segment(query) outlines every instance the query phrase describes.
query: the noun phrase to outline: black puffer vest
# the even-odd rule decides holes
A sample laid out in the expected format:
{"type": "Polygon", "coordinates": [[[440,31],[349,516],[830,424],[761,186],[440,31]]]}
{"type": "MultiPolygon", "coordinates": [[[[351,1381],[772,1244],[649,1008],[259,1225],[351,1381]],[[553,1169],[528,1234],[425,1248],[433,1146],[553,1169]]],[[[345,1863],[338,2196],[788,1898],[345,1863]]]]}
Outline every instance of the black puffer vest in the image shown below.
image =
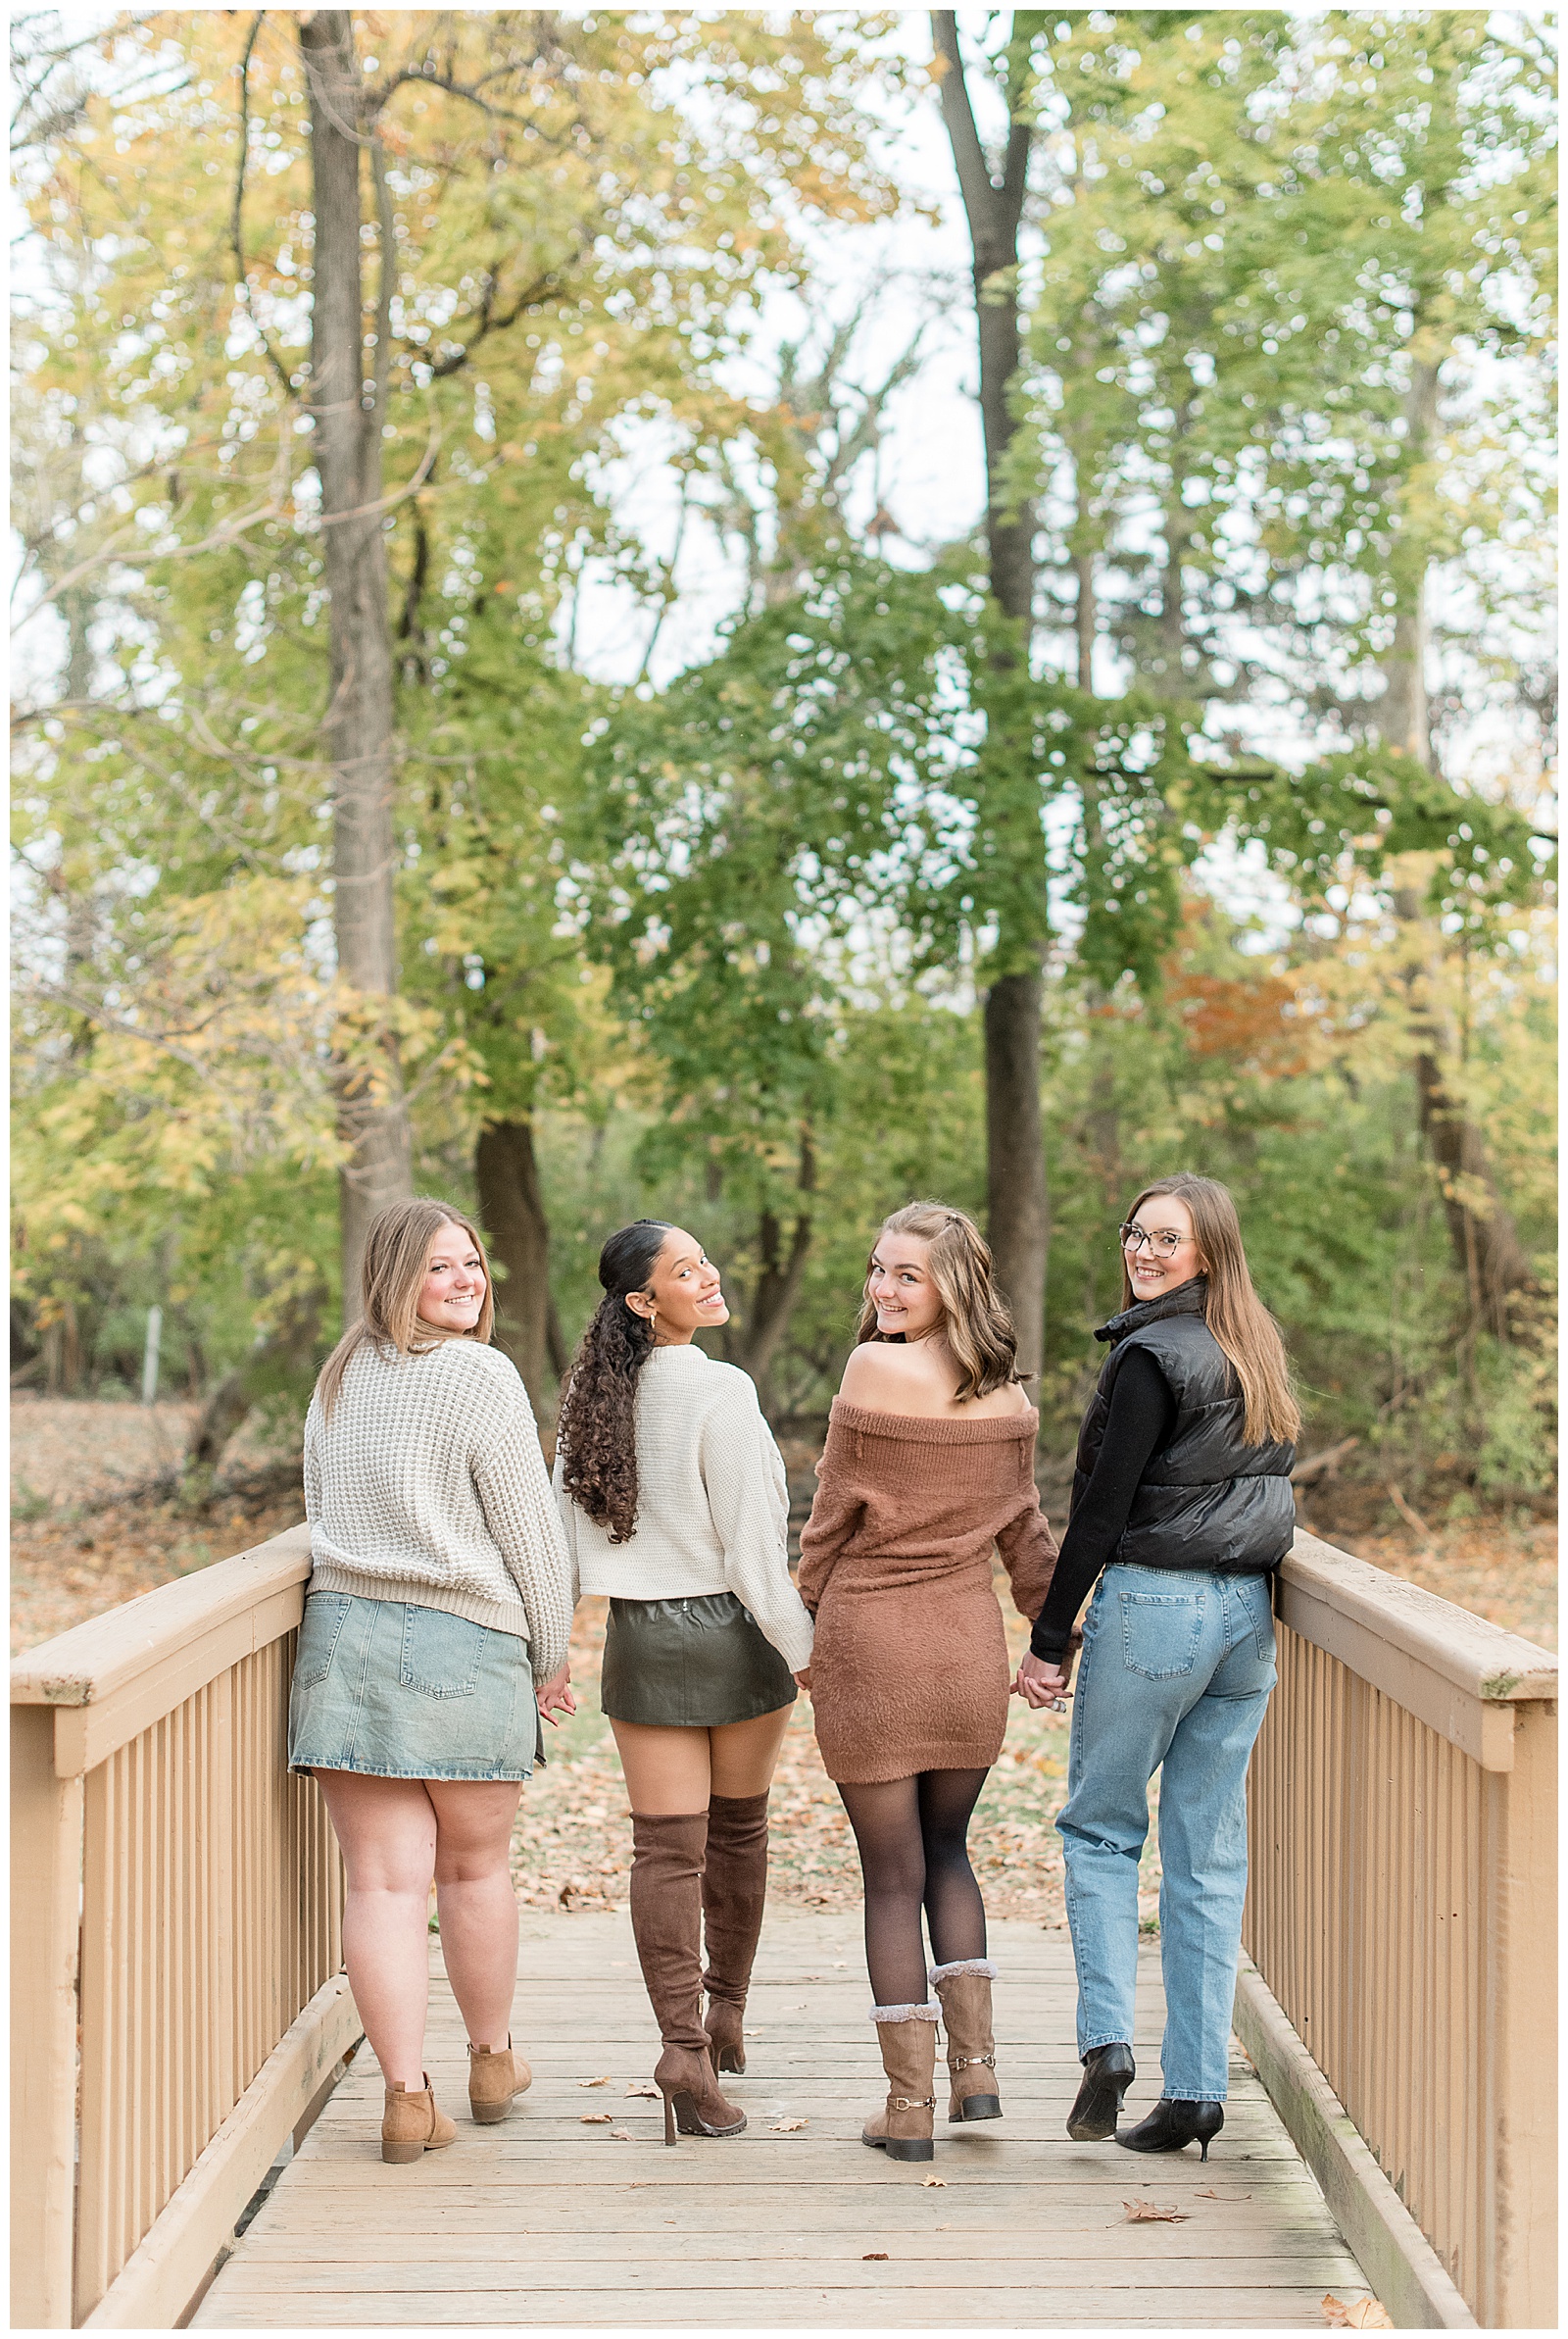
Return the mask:
{"type": "Polygon", "coordinates": [[[1287,1556],[1295,1531],[1295,1506],[1290,1480],[1296,1451],[1292,1444],[1249,1445],[1243,1435],[1244,1402],[1234,1369],[1202,1318],[1207,1278],[1198,1277],[1162,1297],[1132,1306],[1095,1333],[1112,1345],[1082,1425],[1076,1460],[1073,1499],[1075,1508],[1098,1460],[1115,1378],[1128,1352],[1141,1347],[1156,1361],[1174,1396],[1177,1417],[1168,1441],[1151,1457],[1110,1563],[1231,1573],[1269,1572],[1287,1556]]]}

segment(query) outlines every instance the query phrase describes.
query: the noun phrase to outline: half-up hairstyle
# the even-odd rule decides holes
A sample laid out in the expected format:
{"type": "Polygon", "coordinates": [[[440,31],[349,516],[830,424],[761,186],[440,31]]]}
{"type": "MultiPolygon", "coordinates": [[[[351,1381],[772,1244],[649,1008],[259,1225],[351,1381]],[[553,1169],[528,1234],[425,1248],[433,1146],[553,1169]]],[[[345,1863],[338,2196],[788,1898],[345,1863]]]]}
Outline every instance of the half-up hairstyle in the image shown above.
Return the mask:
{"type": "Polygon", "coordinates": [[[329,1418],[349,1362],[363,1344],[389,1346],[406,1355],[422,1353],[453,1337],[489,1344],[494,1324],[493,1283],[483,1242],[469,1218],[449,1204],[433,1198],[416,1198],[387,1206],[370,1221],[361,1265],[361,1313],[329,1356],[319,1374],[316,1391],[324,1418],[329,1418]],[[417,1314],[432,1239],[448,1223],[466,1232],[478,1256],[485,1278],[485,1295],[477,1322],[467,1331],[449,1331],[423,1321],[417,1314]]]}
{"type": "Polygon", "coordinates": [[[558,1425],[564,1490],[615,1544],[628,1541],[635,1532],[638,1497],[634,1409],[637,1378],[656,1343],[653,1323],[626,1305],[629,1294],[645,1292],[670,1227],[668,1222],[643,1219],[613,1233],[601,1249],[598,1272],[605,1294],[583,1335],[563,1395],[558,1425]]]}
{"type": "MultiPolygon", "coordinates": [[[[1245,1402],[1244,1436],[1248,1444],[1294,1443],[1299,1435],[1300,1418],[1280,1327],[1255,1291],[1245,1252],[1237,1210],[1229,1189],[1219,1181],[1195,1173],[1179,1173],[1148,1185],[1125,1215],[1130,1222],[1145,1202],[1164,1195],[1182,1201],[1191,1212],[1197,1248],[1206,1279],[1203,1312],[1207,1326],[1237,1373],[1245,1402]]],[[[1123,1251],[1123,1309],[1133,1306],[1136,1299],[1123,1251]]]]}
{"type": "MultiPolygon", "coordinates": [[[[908,1233],[929,1244],[927,1267],[945,1313],[944,1335],[959,1369],[958,1403],[982,1396],[1022,1378],[1015,1369],[1016,1335],[1009,1310],[996,1286],[991,1252],[974,1221],[963,1213],[938,1203],[913,1202],[886,1219],[878,1235],[908,1233]]],[[[867,1288],[857,1329],[857,1345],[878,1338],[875,1308],[867,1288]]]]}

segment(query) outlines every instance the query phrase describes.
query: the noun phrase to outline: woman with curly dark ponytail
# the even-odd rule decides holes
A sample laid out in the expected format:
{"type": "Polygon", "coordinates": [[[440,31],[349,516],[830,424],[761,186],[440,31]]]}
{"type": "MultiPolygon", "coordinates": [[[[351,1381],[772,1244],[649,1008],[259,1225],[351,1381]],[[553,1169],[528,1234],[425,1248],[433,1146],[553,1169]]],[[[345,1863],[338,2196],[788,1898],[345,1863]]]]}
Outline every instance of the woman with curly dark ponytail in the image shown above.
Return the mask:
{"type": "Polygon", "coordinates": [[[631,1916],[642,1968],[664,2045],[655,2075],[665,2104],[665,2133],[737,2134],[746,2117],[719,2093],[714,2070],[745,2071],[742,2018],[765,1899],[768,1790],[798,1684],[810,1657],[812,1626],[788,1572],[786,1472],[748,1375],[696,1348],[694,1333],[728,1320],[718,1272],[686,1230],[648,1219],[621,1229],[605,1243],[598,1268],[605,1296],[585,1332],[562,1401],[555,1479],[578,1590],[610,1597],[601,1692],[625,1773],[633,1826],[631,1916]]]}

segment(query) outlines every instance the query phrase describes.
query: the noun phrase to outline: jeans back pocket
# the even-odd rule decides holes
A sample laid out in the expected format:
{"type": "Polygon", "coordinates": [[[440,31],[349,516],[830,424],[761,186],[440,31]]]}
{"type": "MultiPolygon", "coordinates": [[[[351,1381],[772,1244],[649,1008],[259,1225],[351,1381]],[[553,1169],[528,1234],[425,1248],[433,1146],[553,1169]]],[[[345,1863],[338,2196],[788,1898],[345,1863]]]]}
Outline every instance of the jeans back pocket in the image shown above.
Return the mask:
{"type": "Polygon", "coordinates": [[[439,1700],[473,1696],[490,1635],[489,1629],[448,1612],[406,1604],[400,1676],[402,1685],[439,1700]]]}
{"type": "Polygon", "coordinates": [[[1117,1590],[1122,1628],[1124,1662],[1127,1669],[1153,1680],[1177,1677],[1192,1672],[1199,1654],[1204,1617],[1204,1595],[1200,1590],[1172,1593],[1147,1593],[1117,1590]]]}
{"type": "Polygon", "coordinates": [[[307,1595],[297,1645],[293,1681],[299,1688],[310,1688],[324,1680],[330,1672],[341,1633],[353,1608],[353,1596],[322,1592],[307,1595]]]}

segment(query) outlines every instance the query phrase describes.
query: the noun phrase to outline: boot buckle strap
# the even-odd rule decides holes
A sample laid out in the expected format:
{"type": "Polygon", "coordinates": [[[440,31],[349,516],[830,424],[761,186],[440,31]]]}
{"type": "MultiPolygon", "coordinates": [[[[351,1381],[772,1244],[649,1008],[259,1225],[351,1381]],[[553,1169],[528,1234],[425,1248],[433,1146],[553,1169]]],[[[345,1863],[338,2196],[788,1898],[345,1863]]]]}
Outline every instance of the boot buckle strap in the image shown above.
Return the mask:
{"type": "Polygon", "coordinates": [[[913,2110],[935,2109],[935,2096],[924,2099],[912,2099],[890,2096],[887,2107],[890,2112],[907,2112],[913,2110]]]}
{"type": "Polygon", "coordinates": [[[996,2060],[994,2052],[979,2057],[958,2056],[954,2058],[952,2066],[956,2071],[970,2067],[983,2065],[994,2070],[996,2066],[996,2060]]]}

